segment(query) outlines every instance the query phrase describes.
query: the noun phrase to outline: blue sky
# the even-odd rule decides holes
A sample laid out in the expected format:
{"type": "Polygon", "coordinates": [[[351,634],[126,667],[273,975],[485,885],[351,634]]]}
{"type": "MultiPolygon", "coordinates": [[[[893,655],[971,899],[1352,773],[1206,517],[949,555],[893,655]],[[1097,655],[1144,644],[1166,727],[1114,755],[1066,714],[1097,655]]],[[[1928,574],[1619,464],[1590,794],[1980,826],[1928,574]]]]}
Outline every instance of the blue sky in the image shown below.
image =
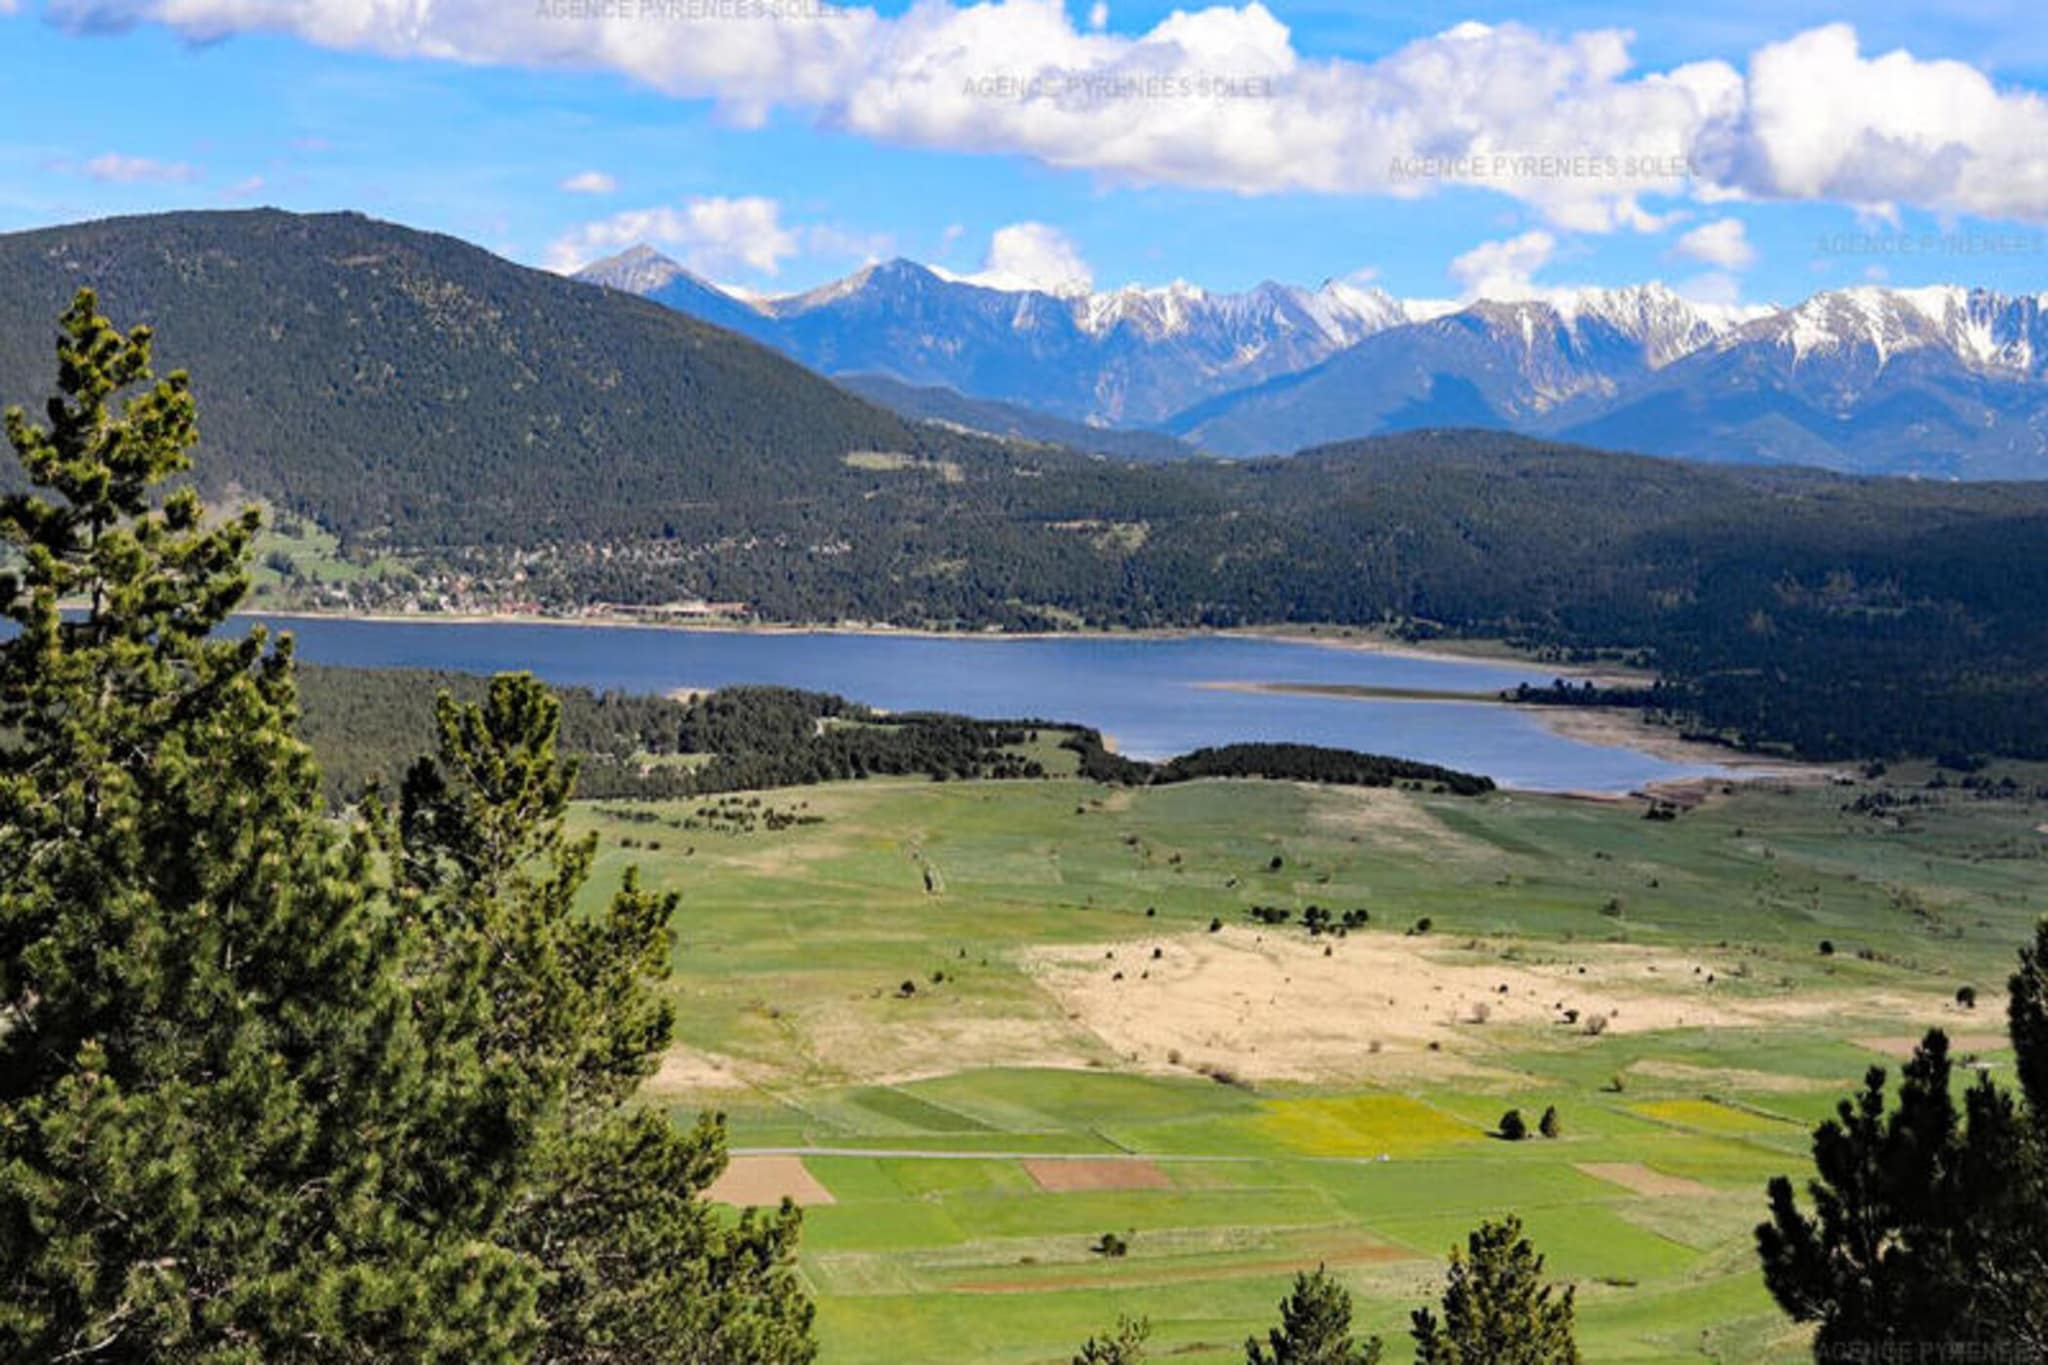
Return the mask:
{"type": "MultiPolygon", "coordinates": [[[[1412,297],[1665,280],[1705,298],[1785,302],[1840,284],[1961,282],[2025,293],[2048,287],[2048,100],[2048,27],[2021,5],[1858,6],[1849,40],[1810,38],[1845,15],[1801,0],[1653,9],[1611,4],[1434,6],[1275,0],[1267,17],[1219,7],[1207,32],[1164,32],[1171,6],[1126,1],[1049,20],[1047,0],[980,10],[930,0],[917,23],[972,22],[983,51],[1035,53],[1019,70],[1100,62],[1103,69],[1212,73],[1248,87],[1227,110],[1108,100],[1084,120],[952,100],[948,67],[928,108],[878,84],[848,43],[814,58],[803,44],[837,41],[853,24],[818,17],[711,23],[681,40],[677,20],[647,20],[676,51],[648,60],[629,41],[580,47],[579,19],[535,17],[527,0],[433,5],[427,33],[350,31],[318,0],[276,0],[274,20],[249,22],[266,4],[164,6],[163,0],[69,0],[4,12],[0,32],[11,78],[0,88],[0,231],[121,213],[263,204],[308,211],[347,208],[460,236],[521,261],[563,265],[644,234],[719,281],[775,293],[812,286],[881,256],[904,255],[961,271],[1084,271],[1098,287],[1185,279],[1216,289],[1351,276],[1412,297]],[[1428,181],[1419,196],[1388,186],[1384,149],[1452,152],[1471,128],[1516,153],[1675,151],[1713,167],[1619,201],[1596,174],[1513,188],[1428,181]],[[1317,92],[1257,71],[1276,46],[1329,76],[1317,92]],[[989,260],[994,234],[1016,223],[1039,226],[1004,258],[989,260]],[[1681,67],[1706,71],[1677,104],[1665,78],[1681,67]],[[1359,125],[1346,99],[1375,101],[1375,123],[1359,125]],[[1801,141],[1821,113],[1847,121],[1801,141]],[[762,41],[790,36],[791,53],[763,55],[762,41]],[[1585,36],[1626,29],[1619,49],[1585,36]],[[710,43],[746,45],[713,61],[710,43]]],[[[920,32],[900,3],[860,19],[910,53],[920,32]]]]}

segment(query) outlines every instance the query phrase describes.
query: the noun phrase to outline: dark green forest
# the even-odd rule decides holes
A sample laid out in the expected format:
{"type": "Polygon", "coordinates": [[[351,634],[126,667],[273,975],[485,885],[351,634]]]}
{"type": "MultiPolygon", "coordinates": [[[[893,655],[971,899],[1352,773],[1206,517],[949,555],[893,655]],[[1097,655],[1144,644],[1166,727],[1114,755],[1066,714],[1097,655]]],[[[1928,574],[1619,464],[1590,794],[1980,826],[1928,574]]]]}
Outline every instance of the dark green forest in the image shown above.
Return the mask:
{"type": "Polygon", "coordinates": [[[348,606],[404,605],[422,583],[459,586],[467,601],[572,612],[600,603],[739,602],[757,619],[1020,630],[1321,623],[1386,626],[1410,636],[1497,635],[1557,659],[1626,653],[1659,669],[1688,730],[1821,758],[1983,753],[2047,757],[2048,484],[1943,484],[1641,459],[1478,431],[1423,432],[1334,446],[1283,459],[1139,466],[906,422],[740,338],[639,300],[514,265],[461,242],[351,216],[254,211],[125,219],[0,237],[0,400],[39,401],[53,316],[79,282],[97,285],[112,312],[157,326],[160,364],[190,368],[204,415],[200,469],[208,490],[255,495],[340,535],[345,556],[403,561],[407,575],[353,586],[348,606]]]}

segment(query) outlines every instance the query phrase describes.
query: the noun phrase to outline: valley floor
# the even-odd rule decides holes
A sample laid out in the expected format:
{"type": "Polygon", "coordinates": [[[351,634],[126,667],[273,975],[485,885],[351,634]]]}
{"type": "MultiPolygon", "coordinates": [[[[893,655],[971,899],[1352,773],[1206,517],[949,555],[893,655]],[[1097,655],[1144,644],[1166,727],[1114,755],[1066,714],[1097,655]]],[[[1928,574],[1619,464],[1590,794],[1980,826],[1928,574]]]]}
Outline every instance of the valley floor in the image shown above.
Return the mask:
{"type": "Polygon", "coordinates": [[[1723,785],[1673,821],[1644,819],[1645,805],[1499,793],[1482,799],[1237,781],[1124,791],[1076,782],[867,782],[653,806],[586,802],[575,820],[602,837],[598,888],[637,862],[652,885],[679,890],[678,1039],[648,1095],[686,1118],[707,1107],[729,1115],[736,1158],[719,1196],[742,1204],[793,1196],[808,1207],[804,1257],[828,1362],[1059,1362],[1121,1311],[1151,1316],[1161,1355],[1235,1362],[1298,1268],[1326,1262],[1358,1295],[1361,1319],[1405,1359],[1407,1310],[1435,1294],[1446,1249],[1484,1215],[1520,1211],[1555,1273],[1578,1285],[1582,1341],[1591,1360],[1793,1359],[1802,1345],[1763,1291],[1749,1241],[1769,1175],[1804,1172],[1809,1130],[1872,1064],[1897,1060],[1921,1028],[1939,1023],[1994,1068],[2005,1059],[2001,1010],[1956,1005],[1961,984],[1993,1002],[2048,887],[2048,808],[2037,772],[1996,800],[1911,774],[1894,786],[1723,785]],[[1511,1144],[1492,1135],[1506,1108],[1534,1119],[1554,1105],[1563,1134],[1511,1144]],[[1370,912],[1366,928],[1311,938],[1299,921],[1306,906],[1370,912]],[[1291,924],[1257,925],[1253,905],[1291,909],[1291,924]],[[1090,1250],[1106,1231],[1129,1239],[1121,1258],[1090,1250]]]}

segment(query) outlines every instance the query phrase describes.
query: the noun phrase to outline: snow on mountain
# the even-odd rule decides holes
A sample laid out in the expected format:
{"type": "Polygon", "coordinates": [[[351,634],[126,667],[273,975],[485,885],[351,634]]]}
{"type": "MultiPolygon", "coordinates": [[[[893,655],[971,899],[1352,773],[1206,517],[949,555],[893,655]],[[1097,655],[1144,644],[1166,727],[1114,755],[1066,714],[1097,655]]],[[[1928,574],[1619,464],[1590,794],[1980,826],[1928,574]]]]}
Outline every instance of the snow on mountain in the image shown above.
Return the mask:
{"type": "Polygon", "coordinates": [[[1430,424],[1501,426],[1703,458],[1773,459],[1969,476],[2048,473],[2048,294],[2012,296],[1954,286],[1902,289],[1862,286],[1819,293],[1791,307],[1710,304],[1689,300],[1662,284],[1552,291],[1514,300],[1400,300],[1379,289],[1333,279],[1312,290],[1268,281],[1239,293],[1215,293],[1189,283],[1051,292],[950,275],[906,260],[883,261],[806,293],[739,299],[644,246],[590,266],[579,278],[641,294],[751,336],[826,374],[871,376],[1021,406],[1090,425],[1158,426],[1222,454],[1261,453],[1430,424]]]}
{"type": "Polygon", "coordinates": [[[1764,320],[1749,333],[1747,339],[1769,341],[1790,350],[1795,363],[1813,356],[1840,356],[1853,351],[1866,351],[1879,369],[1902,353],[1928,348],[1942,350],[1975,369],[2038,376],[2048,355],[2043,336],[2045,295],[2009,296],[1951,285],[1904,289],[1863,286],[1822,293],[1764,320]]]}

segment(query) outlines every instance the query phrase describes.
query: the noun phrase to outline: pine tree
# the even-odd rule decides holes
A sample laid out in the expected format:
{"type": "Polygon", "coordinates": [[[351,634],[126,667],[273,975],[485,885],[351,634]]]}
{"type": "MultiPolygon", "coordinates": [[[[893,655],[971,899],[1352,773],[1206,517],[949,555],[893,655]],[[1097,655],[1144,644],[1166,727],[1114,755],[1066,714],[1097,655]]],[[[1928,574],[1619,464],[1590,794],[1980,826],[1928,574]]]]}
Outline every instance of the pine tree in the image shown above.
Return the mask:
{"type": "Polygon", "coordinates": [[[83,291],[59,321],[59,389],[43,426],[10,409],[5,429],[33,490],[0,500],[0,530],[20,560],[0,581],[0,610],[20,628],[0,650],[0,1360],[144,1362],[720,1361],[764,1365],[809,1361],[810,1310],[789,1270],[795,1211],[730,1220],[697,1198],[725,1160],[717,1122],[684,1131],[627,1101],[669,1036],[660,995],[671,903],[628,883],[603,915],[572,913],[592,852],[560,831],[573,774],[554,759],[555,705],[530,679],[502,679],[485,708],[442,707],[442,758],[409,781],[399,817],[346,826],[321,809],[318,771],[298,738],[290,642],[212,637],[242,595],[255,511],[209,525],[196,494],[160,486],[188,468],[197,422],[185,377],[150,378],[148,329],[119,333],[83,291]]]}
{"type": "Polygon", "coordinates": [[[1500,1222],[1486,1222],[1470,1234],[1464,1254],[1453,1248],[1442,1305],[1441,1323],[1427,1307],[1412,1314],[1417,1365],[1576,1365],[1580,1358],[1574,1335],[1574,1295],[1569,1286],[1558,1294],[1543,1280],[1544,1262],[1525,1237],[1519,1220],[1511,1216],[1500,1222]]]}
{"type": "Polygon", "coordinates": [[[672,1013],[652,988],[666,974],[674,897],[645,893],[632,872],[603,914],[583,917],[575,908],[596,851],[595,837],[567,839],[562,825],[575,773],[557,754],[561,704],[529,675],[496,677],[482,706],[438,701],[439,758],[416,765],[405,783],[397,822],[380,822],[392,865],[402,868],[400,900],[436,949],[417,992],[430,1053],[440,1060],[434,1105],[447,1143],[425,1164],[415,1196],[526,1253],[545,1273],[538,1312],[545,1328],[535,1359],[586,1362],[748,1361],[786,1365],[811,1360],[811,1308],[789,1268],[799,1221],[793,1206],[728,1223],[697,1196],[725,1165],[722,1124],[710,1120],[682,1133],[659,1114],[626,1104],[668,1043],[672,1013]]]}
{"type": "Polygon", "coordinates": [[[1817,1324],[1816,1345],[1823,1353],[1866,1354],[1903,1350],[2027,1359],[2048,1357],[2048,1077],[2048,922],[2042,923],[2010,983],[2009,1019],[2021,1088],[2018,1098],[1983,1074],[1955,1106],[1948,1038],[1931,1030],[1903,1070],[1896,1108],[1888,1105],[1884,1069],[1872,1067],[1862,1091],[1815,1131],[1811,1216],[1801,1209],[1791,1181],[1780,1176],[1769,1184],[1771,1219],[1756,1230],[1766,1283],[1788,1316],[1817,1324]]]}
{"type": "Polygon", "coordinates": [[[1383,1347],[1377,1336],[1360,1343],[1354,1340],[1351,1328],[1352,1304],[1349,1293],[1320,1266],[1312,1273],[1297,1273],[1291,1293],[1280,1304],[1281,1324],[1268,1332],[1268,1345],[1262,1346],[1254,1336],[1246,1344],[1247,1365],[1378,1365],[1383,1347]]]}
{"type": "Polygon", "coordinates": [[[6,433],[35,490],[0,502],[0,532],[20,553],[21,569],[0,580],[0,609],[20,627],[0,656],[0,995],[9,1016],[0,1052],[0,1352],[6,1359],[289,1359],[318,1357],[322,1339],[409,1352],[421,1359],[501,1359],[511,1340],[495,1332],[532,1288],[497,1272],[510,1260],[395,1221],[377,1196],[379,1174],[401,1155],[421,1049],[389,970],[401,934],[381,909],[367,841],[338,835],[320,812],[317,772],[296,737],[289,646],[209,638],[241,595],[254,511],[208,526],[189,488],[152,500],[156,486],[187,468],[197,420],[183,375],[150,382],[148,330],[118,333],[83,292],[60,318],[59,385],[43,426],[10,409],[6,433]]]}

